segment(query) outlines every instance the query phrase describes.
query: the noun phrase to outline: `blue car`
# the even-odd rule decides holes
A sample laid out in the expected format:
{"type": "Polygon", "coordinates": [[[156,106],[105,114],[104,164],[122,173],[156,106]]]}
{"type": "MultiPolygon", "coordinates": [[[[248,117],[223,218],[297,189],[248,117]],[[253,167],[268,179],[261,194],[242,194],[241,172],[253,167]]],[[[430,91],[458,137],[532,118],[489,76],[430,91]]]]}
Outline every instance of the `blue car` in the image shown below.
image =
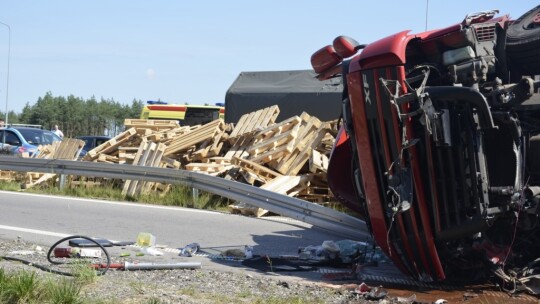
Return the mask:
{"type": "Polygon", "coordinates": [[[3,153],[10,154],[19,154],[27,152],[30,156],[38,151],[38,146],[43,145],[48,145],[63,139],[61,138],[51,131],[33,127],[15,127],[12,126],[8,127],[0,128],[0,149],[3,153]]]}
{"type": "Polygon", "coordinates": [[[82,140],[86,143],[85,144],[80,154],[80,157],[84,157],[87,153],[87,152],[104,143],[110,140],[112,138],[108,136],[79,136],[75,138],[78,139],[82,140]]]}

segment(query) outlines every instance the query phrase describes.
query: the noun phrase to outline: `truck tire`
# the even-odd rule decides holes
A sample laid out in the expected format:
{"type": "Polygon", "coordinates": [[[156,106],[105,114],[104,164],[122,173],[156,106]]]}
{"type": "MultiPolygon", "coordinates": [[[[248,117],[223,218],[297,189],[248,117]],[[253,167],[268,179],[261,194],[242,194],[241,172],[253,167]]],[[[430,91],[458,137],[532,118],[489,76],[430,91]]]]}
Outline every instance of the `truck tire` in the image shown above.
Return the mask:
{"type": "Polygon", "coordinates": [[[506,51],[510,69],[518,72],[524,75],[536,75],[540,74],[540,5],[527,12],[508,27],[506,35],[506,51]]]}

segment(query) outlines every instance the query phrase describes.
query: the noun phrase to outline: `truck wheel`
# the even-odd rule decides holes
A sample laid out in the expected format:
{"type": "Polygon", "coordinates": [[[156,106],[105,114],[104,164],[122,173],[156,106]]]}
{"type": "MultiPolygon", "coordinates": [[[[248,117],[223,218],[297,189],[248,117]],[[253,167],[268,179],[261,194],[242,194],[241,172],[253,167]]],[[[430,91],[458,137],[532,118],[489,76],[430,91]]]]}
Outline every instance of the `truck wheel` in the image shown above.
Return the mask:
{"type": "Polygon", "coordinates": [[[507,30],[506,44],[507,56],[509,61],[509,65],[512,70],[516,70],[525,75],[535,75],[540,74],[540,5],[530,10],[510,25],[507,30]]]}

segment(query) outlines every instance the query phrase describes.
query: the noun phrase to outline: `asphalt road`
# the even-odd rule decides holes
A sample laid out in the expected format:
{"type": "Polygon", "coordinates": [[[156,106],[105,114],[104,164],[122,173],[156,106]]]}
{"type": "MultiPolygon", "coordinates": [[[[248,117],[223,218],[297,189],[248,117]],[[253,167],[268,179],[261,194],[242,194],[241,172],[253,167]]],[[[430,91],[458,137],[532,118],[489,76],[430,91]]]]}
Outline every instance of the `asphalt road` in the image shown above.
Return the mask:
{"type": "MultiPolygon", "coordinates": [[[[201,210],[140,204],[21,193],[0,191],[0,239],[20,239],[44,246],[50,246],[62,238],[74,235],[82,235],[90,237],[98,237],[116,241],[135,241],[139,232],[147,232],[156,236],[156,243],[167,249],[181,248],[190,243],[197,242],[203,248],[209,248],[208,252],[218,253],[229,248],[241,248],[245,245],[253,246],[253,254],[273,256],[298,254],[298,248],[313,245],[321,245],[324,240],[340,240],[344,238],[296,220],[280,217],[256,218],[201,210]]],[[[224,267],[220,263],[204,260],[205,267],[224,267]]]]}
{"type": "MultiPolygon", "coordinates": [[[[236,271],[262,275],[255,270],[243,266],[238,262],[216,259],[203,255],[184,257],[178,255],[178,249],[192,242],[198,242],[204,251],[214,253],[232,248],[241,248],[245,245],[253,246],[255,255],[267,255],[273,257],[281,255],[297,255],[299,247],[322,244],[325,240],[342,240],[342,236],[327,232],[298,221],[280,217],[256,218],[200,210],[106,201],[0,191],[0,240],[19,239],[38,245],[49,247],[62,238],[74,235],[103,238],[116,241],[135,241],[139,232],[150,232],[156,237],[156,243],[162,246],[163,256],[147,256],[139,257],[134,253],[140,249],[133,247],[106,247],[111,255],[118,257],[120,252],[132,252],[127,261],[136,259],[140,262],[165,263],[200,262],[203,268],[219,271],[236,271]]],[[[452,302],[461,300],[468,288],[461,288],[453,291],[432,289],[417,290],[414,283],[409,288],[399,289],[390,289],[391,295],[407,297],[416,292],[419,300],[430,302],[443,298],[452,302]]],[[[299,271],[301,272],[280,272],[278,275],[292,279],[322,282],[322,272],[299,271]]],[[[489,303],[493,302],[508,301],[509,296],[503,293],[486,289],[480,293],[489,303]]],[[[370,271],[379,276],[405,278],[391,265],[379,269],[375,267],[370,271]]],[[[520,301],[514,298],[509,302],[516,303],[535,303],[537,298],[525,295],[520,301]]],[[[279,273],[270,273],[273,277],[279,273]]],[[[370,272],[368,267],[364,271],[370,272]]]]}

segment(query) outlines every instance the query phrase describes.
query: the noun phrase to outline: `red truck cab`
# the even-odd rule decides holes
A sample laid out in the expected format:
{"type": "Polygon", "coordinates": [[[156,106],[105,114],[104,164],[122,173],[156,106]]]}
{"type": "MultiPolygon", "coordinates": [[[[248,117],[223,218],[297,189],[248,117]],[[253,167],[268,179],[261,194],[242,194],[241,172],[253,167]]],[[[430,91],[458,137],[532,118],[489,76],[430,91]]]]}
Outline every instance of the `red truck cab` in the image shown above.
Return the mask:
{"type": "Polygon", "coordinates": [[[368,225],[376,243],[404,273],[423,281],[439,281],[468,278],[472,280],[495,275],[504,280],[524,281],[519,271],[535,262],[540,256],[540,93],[540,5],[513,21],[507,15],[497,16],[498,11],[487,11],[467,16],[462,22],[443,29],[416,34],[404,31],[363,46],[350,37],[341,36],[312,55],[311,62],[320,79],[344,77],[342,125],[331,156],[328,172],[328,180],[333,193],[346,206],[358,212],[368,225]]]}

